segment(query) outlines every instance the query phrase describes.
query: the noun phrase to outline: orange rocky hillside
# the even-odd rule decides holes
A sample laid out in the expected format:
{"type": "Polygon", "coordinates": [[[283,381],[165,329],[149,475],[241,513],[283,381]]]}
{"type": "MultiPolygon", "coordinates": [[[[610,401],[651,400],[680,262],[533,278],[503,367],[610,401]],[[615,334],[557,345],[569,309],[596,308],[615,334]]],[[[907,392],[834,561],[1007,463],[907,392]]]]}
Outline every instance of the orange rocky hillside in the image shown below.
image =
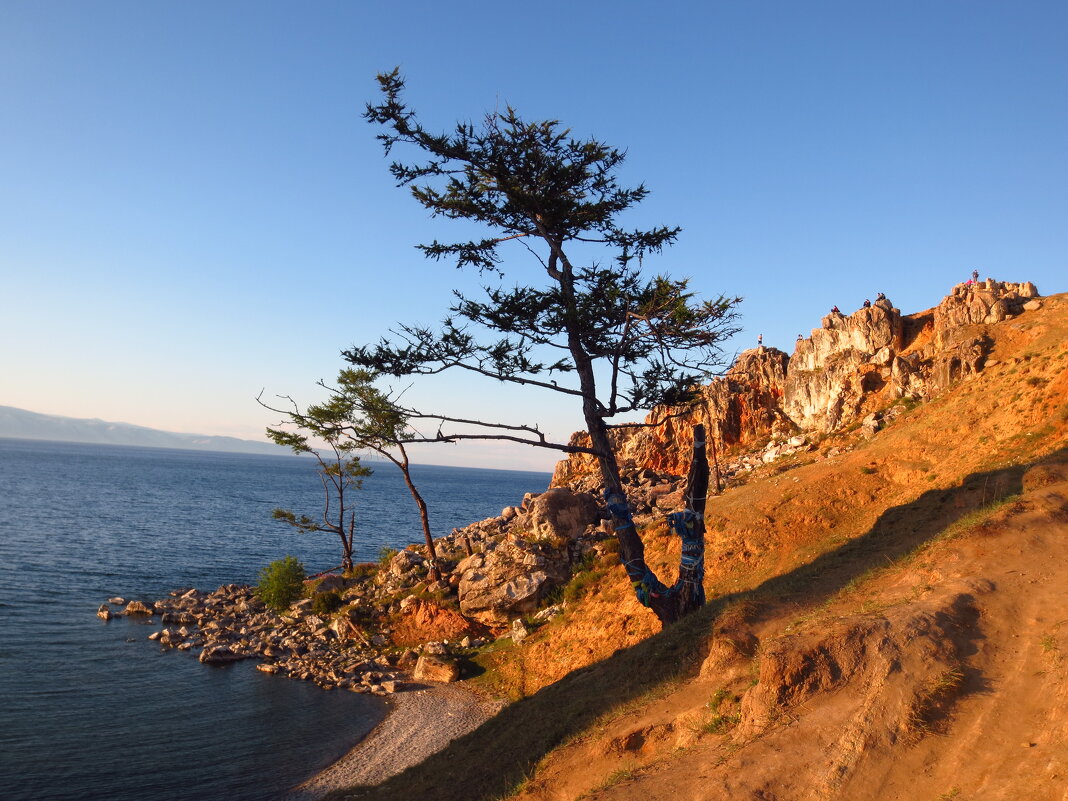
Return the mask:
{"type": "MultiPolygon", "coordinates": [[[[378,788],[360,788],[338,797],[468,799],[762,799],[775,801],[934,799],[1068,800],[1068,295],[1037,298],[1033,286],[1003,285],[958,290],[933,311],[904,318],[889,305],[826,321],[787,359],[771,351],[749,352],[724,382],[739,381],[743,389],[709,389],[705,421],[717,425],[726,488],[708,503],[706,608],[662,632],[636,600],[610,547],[564,588],[567,612],[534,630],[522,644],[484,653],[482,683],[519,699],[475,732],[378,788]]],[[[675,418],[622,444],[630,471],[678,463],[671,441],[653,458],[656,436],[686,437],[675,418]]],[[[644,534],[651,563],[670,581],[679,546],[652,516],[644,534]]],[[[580,459],[557,469],[557,483],[578,486],[591,481],[580,459]]]]}

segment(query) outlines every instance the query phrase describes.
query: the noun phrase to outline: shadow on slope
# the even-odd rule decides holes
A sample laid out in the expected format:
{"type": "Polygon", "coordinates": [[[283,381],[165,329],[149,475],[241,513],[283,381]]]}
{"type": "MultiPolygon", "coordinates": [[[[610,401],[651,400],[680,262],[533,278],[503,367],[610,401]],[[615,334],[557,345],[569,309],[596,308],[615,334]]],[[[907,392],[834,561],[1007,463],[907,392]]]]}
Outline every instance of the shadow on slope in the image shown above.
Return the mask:
{"type": "Polygon", "coordinates": [[[328,798],[385,801],[424,798],[439,801],[487,801],[506,795],[531,774],[535,765],[554,748],[585,731],[603,717],[629,703],[642,703],[643,697],[697,673],[718,617],[728,606],[743,601],[756,605],[756,616],[767,618],[784,603],[806,606],[819,603],[871,569],[899,559],[934,538],[955,521],[992,499],[992,486],[1000,498],[1021,492],[1022,476],[1032,464],[1068,458],[1068,449],[1064,449],[1031,464],[972,474],[953,489],[927,491],[914,501],[886,510],[868,532],[784,574],[769,579],[754,590],[714,598],[703,609],[662,632],[593,665],[572,672],[559,681],[510,706],[475,731],[449,744],[444,750],[376,787],[358,787],[333,793],[328,798]]]}

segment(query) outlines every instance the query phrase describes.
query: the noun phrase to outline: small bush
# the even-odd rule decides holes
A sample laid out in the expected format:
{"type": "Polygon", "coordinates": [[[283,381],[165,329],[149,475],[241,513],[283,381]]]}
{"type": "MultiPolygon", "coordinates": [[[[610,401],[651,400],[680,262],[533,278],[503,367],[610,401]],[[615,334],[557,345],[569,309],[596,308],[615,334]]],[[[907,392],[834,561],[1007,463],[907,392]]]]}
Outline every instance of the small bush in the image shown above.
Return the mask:
{"type": "Polygon", "coordinates": [[[264,604],[278,612],[284,611],[302,595],[305,572],[303,564],[293,556],[287,556],[271,563],[260,572],[258,584],[255,591],[264,604]]]}
{"type": "Polygon", "coordinates": [[[379,549],[378,558],[378,564],[384,568],[388,567],[392,559],[398,552],[396,549],[388,547],[383,547],[379,549]]]}
{"type": "Polygon", "coordinates": [[[346,578],[357,580],[365,579],[373,576],[379,570],[379,565],[375,562],[365,562],[354,565],[353,568],[344,574],[346,578]]]}
{"type": "Polygon", "coordinates": [[[562,598],[565,603],[572,604],[582,599],[587,593],[588,589],[597,582],[605,575],[605,571],[594,569],[588,569],[577,572],[563,589],[562,598]]]}
{"type": "Polygon", "coordinates": [[[312,600],[311,609],[314,614],[321,616],[327,616],[337,611],[344,603],[343,599],[339,591],[334,590],[330,591],[317,593],[312,596],[312,600]]]}

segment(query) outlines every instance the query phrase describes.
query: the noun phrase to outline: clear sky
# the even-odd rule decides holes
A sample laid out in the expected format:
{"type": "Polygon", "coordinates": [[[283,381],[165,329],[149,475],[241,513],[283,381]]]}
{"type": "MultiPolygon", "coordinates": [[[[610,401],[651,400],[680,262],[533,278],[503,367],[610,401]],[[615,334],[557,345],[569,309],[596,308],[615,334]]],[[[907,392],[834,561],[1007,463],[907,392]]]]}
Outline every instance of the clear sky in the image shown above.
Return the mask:
{"type": "MultiPolygon", "coordinates": [[[[450,234],[394,186],[362,106],[376,97],[375,73],[400,65],[408,80],[408,100],[429,126],[443,128],[508,102],[528,118],[553,118],[630,151],[623,178],[654,193],[626,223],[682,225],[681,241],[650,267],[693,278],[695,289],[744,296],[743,326],[733,351],[763,342],[788,350],[835,303],[848,313],[881,290],[906,313],[927,309],[976,267],[986,277],[1035,281],[1045,295],[1068,288],[1068,3],[941,0],[878,2],[472,2],[194,2],[6,0],[0,14],[0,405],[191,432],[258,438],[273,418],[252,400],[262,388],[312,402],[316,380],[337,374],[342,348],[375,339],[396,321],[434,323],[447,306],[451,287],[475,287],[478,278],[423,259],[412,245],[450,234]]],[[[453,413],[540,424],[558,439],[583,426],[577,405],[460,376],[412,386],[407,398],[453,413]]],[[[430,446],[414,455],[415,461],[549,469],[557,454],[520,448],[430,446]]]]}

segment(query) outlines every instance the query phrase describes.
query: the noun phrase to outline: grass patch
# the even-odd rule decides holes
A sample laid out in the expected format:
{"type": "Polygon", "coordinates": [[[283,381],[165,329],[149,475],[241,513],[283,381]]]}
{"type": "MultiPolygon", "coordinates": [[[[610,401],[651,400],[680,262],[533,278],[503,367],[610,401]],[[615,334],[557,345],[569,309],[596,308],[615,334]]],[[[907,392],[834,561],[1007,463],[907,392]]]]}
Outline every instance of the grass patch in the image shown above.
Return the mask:
{"type": "Polygon", "coordinates": [[[939,730],[953,701],[959,696],[966,677],[960,667],[943,671],[935,679],[922,689],[911,706],[906,723],[909,732],[919,737],[939,730]]]}
{"type": "Polygon", "coordinates": [[[712,697],[707,705],[711,715],[710,719],[701,726],[701,732],[708,734],[724,734],[738,724],[741,718],[738,708],[741,698],[733,694],[725,688],[721,688],[712,697]]]}

